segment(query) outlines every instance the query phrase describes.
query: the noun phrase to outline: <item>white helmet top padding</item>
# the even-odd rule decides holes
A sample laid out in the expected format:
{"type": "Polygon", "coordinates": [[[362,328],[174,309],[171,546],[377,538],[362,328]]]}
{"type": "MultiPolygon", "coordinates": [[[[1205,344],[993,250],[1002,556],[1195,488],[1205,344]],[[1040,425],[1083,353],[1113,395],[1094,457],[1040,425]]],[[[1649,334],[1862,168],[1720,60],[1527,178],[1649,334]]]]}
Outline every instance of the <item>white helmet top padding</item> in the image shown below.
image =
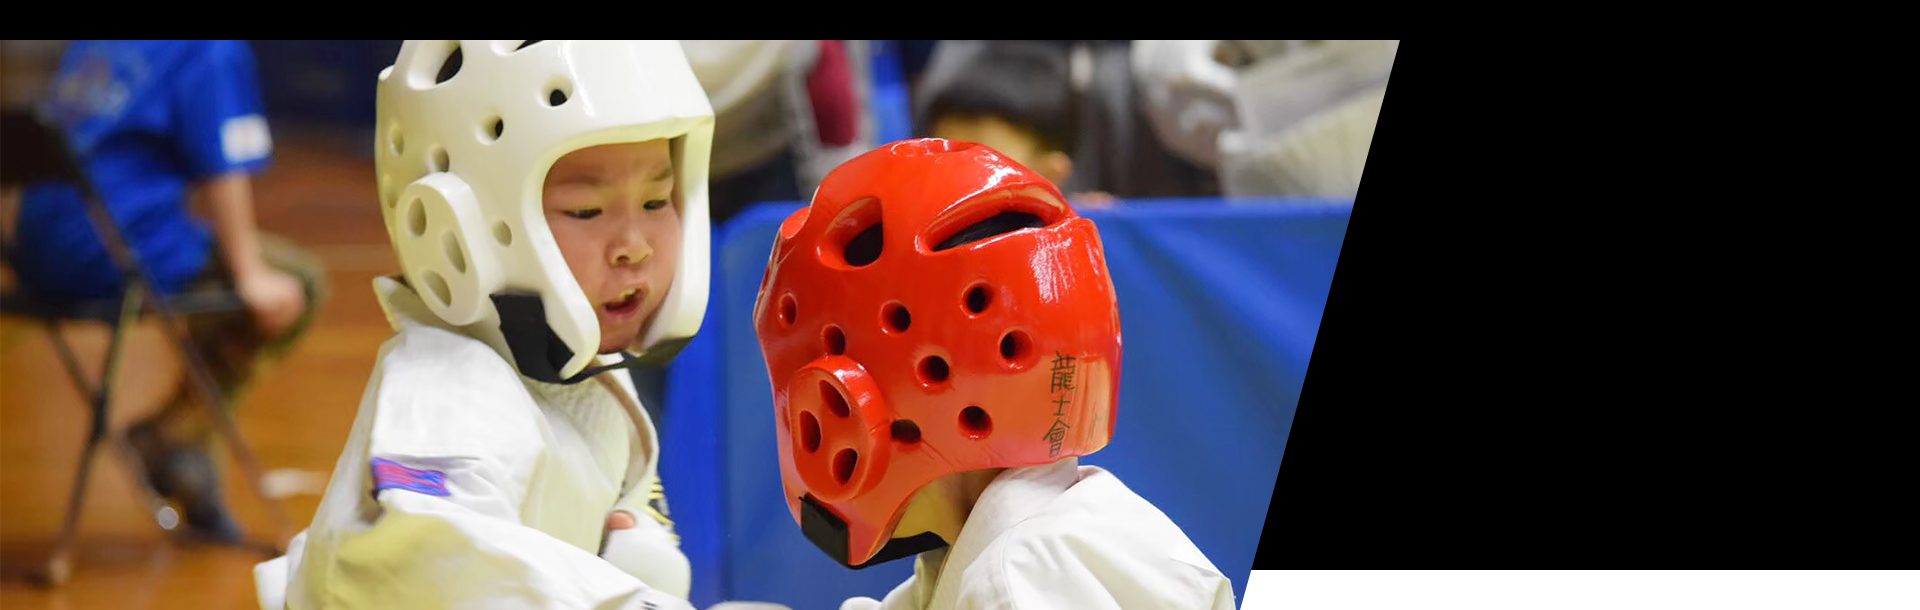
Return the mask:
{"type": "MultiPolygon", "coordinates": [[[[678,268],[653,323],[630,349],[645,357],[656,348],[669,355],[698,331],[707,301],[710,257],[707,181],[714,112],[676,41],[405,41],[393,66],[380,73],[377,97],[376,167],[383,217],[406,278],[434,314],[453,325],[514,326],[495,306],[501,298],[517,296],[526,306],[515,310],[541,312],[548,332],[535,338],[561,379],[575,377],[593,361],[601,341],[594,307],[572,275],[545,220],[541,196],[547,170],[566,153],[598,145],[670,139],[683,234],[678,268]]],[[[504,354],[526,374],[529,354],[504,354]]],[[[506,328],[505,346],[521,345],[506,328]]]]}

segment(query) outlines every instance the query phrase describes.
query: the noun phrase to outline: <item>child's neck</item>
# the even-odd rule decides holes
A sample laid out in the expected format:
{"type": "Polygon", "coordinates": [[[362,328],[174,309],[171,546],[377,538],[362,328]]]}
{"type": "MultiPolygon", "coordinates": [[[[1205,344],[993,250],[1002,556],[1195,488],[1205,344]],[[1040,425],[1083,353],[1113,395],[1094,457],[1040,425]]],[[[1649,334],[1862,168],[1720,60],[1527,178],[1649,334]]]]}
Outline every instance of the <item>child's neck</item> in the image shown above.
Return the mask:
{"type": "Polygon", "coordinates": [[[961,530],[982,492],[1005,468],[994,468],[951,474],[928,484],[913,496],[894,531],[894,538],[909,537],[931,531],[951,546],[957,541],[961,530]]]}

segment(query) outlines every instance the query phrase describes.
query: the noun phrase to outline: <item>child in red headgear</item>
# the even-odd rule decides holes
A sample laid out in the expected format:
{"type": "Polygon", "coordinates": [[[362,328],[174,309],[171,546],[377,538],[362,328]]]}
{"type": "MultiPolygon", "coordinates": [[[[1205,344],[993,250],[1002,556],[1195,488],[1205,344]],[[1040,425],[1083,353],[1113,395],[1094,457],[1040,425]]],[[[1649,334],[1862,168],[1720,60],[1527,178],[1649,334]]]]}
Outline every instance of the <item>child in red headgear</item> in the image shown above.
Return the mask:
{"type": "Polygon", "coordinates": [[[811,202],[781,225],[754,315],[774,390],[783,482],[791,512],[809,539],[842,564],[857,568],[916,554],[915,575],[880,601],[855,597],[845,608],[1234,608],[1231,584],[1165,515],[1102,468],[1078,465],[1077,458],[1105,447],[1114,429],[1121,348],[1118,309],[1095,226],[1069,208],[1053,183],[984,145],[930,138],[895,143],[853,159],[828,175],[811,202]]]}

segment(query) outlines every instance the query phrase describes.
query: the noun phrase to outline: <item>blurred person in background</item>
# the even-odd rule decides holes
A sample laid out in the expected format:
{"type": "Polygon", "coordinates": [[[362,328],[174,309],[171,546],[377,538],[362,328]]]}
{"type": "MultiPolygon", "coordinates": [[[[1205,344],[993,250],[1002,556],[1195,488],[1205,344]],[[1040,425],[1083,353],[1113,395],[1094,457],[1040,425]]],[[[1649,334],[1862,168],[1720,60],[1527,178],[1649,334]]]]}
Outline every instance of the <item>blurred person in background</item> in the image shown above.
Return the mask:
{"type": "Polygon", "coordinates": [[[9,109],[29,108],[38,104],[63,50],[69,42],[64,40],[0,40],[0,106],[9,109]]]}
{"type": "MultiPolygon", "coordinates": [[[[29,111],[39,104],[68,41],[64,40],[0,40],[0,108],[9,111],[29,111]]],[[[0,243],[5,243],[14,233],[19,201],[18,189],[10,187],[0,194],[0,243]]],[[[9,265],[0,265],[0,290],[13,291],[17,280],[9,265]]],[[[9,344],[26,335],[20,333],[6,333],[9,344]]],[[[13,324],[15,320],[7,319],[0,323],[13,324]]]]}
{"type": "MultiPolygon", "coordinates": [[[[251,177],[267,167],[273,147],[260,99],[253,56],[245,41],[76,41],[68,45],[38,112],[61,130],[134,252],[162,295],[197,289],[234,290],[246,306],[244,311],[187,317],[188,331],[230,405],[237,404],[258,372],[284,355],[306,330],[325,291],[324,274],[316,258],[284,239],[261,233],[255,225],[251,177]]],[[[89,220],[79,191],[69,184],[37,184],[24,189],[11,215],[3,249],[18,282],[38,293],[63,300],[116,298],[124,288],[121,273],[89,220]]],[[[178,507],[190,534],[220,542],[239,542],[241,534],[222,503],[218,476],[210,454],[211,428],[194,409],[191,387],[175,379],[176,392],[160,410],[135,424],[127,434],[154,489],[178,507]]]]}
{"type": "MultiPolygon", "coordinates": [[[[1080,205],[1099,205],[1111,199],[1218,197],[1222,192],[1214,169],[1181,155],[1155,135],[1145,101],[1139,97],[1134,64],[1133,40],[981,41],[945,40],[908,47],[926,58],[924,65],[910,61],[908,69],[913,76],[915,118],[921,135],[931,135],[935,102],[954,97],[946,92],[957,85],[964,99],[992,99],[995,106],[1024,109],[1016,114],[999,109],[1000,116],[1027,116],[1035,122],[1036,110],[1052,106],[1049,131],[1063,132],[1067,140],[1060,150],[1070,162],[1071,169],[1058,184],[1080,205]],[[986,75],[996,71],[1011,73],[1001,78],[1021,78],[1036,88],[1022,91],[986,75]]],[[[990,147],[1006,150],[1018,147],[988,143],[990,147]]]]}
{"type": "Polygon", "coordinates": [[[1098,206],[1111,204],[1112,196],[1096,190],[1080,192],[1074,188],[1088,185],[1072,181],[1074,166],[1072,153],[1079,141],[1079,93],[1070,73],[1069,50],[1062,44],[1037,41],[950,41],[935,49],[930,76],[915,97],[922,110],[916,114],[917,132],[927,136],[983,144],[1030,168],[1054,184],[1065,185],[1074,203],[1098,206]]]}
{"type": "Polygon", "coordinates": [[[1226,196],[1289,196],[1351,198],[1356,194],[1399,41],[1360,41],[1136,40],[1132,49],[1133,67],[1145,113],[1157,138],[1182,158],[1217,172],[1226,196]]]}
{"type": "Polygon", "coordinates": [[[872,118],[866,116],[864,41],[822,40],[685,40],[680,42],[694,73],[714,106],[715,117],[711,200],[714,224],[720,224],[752,203],[799,200],[811,192],[825,172],[873,146],[872,118]]]}

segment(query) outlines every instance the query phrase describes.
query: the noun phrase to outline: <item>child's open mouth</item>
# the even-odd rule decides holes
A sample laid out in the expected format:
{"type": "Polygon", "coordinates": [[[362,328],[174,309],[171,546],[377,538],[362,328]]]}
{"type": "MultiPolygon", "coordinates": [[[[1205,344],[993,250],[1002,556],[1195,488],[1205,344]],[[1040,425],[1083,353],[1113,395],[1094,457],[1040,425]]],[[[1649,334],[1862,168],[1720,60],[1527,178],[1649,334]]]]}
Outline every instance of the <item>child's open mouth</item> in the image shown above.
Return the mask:
{"type": "Polygon", "coordinates": [[[628,315],[638,311],[643,295],[638,289],[629,289],[620,295],[619,299],[602,305],[603,309],[609,313],[618,316],[628,315]]]}

